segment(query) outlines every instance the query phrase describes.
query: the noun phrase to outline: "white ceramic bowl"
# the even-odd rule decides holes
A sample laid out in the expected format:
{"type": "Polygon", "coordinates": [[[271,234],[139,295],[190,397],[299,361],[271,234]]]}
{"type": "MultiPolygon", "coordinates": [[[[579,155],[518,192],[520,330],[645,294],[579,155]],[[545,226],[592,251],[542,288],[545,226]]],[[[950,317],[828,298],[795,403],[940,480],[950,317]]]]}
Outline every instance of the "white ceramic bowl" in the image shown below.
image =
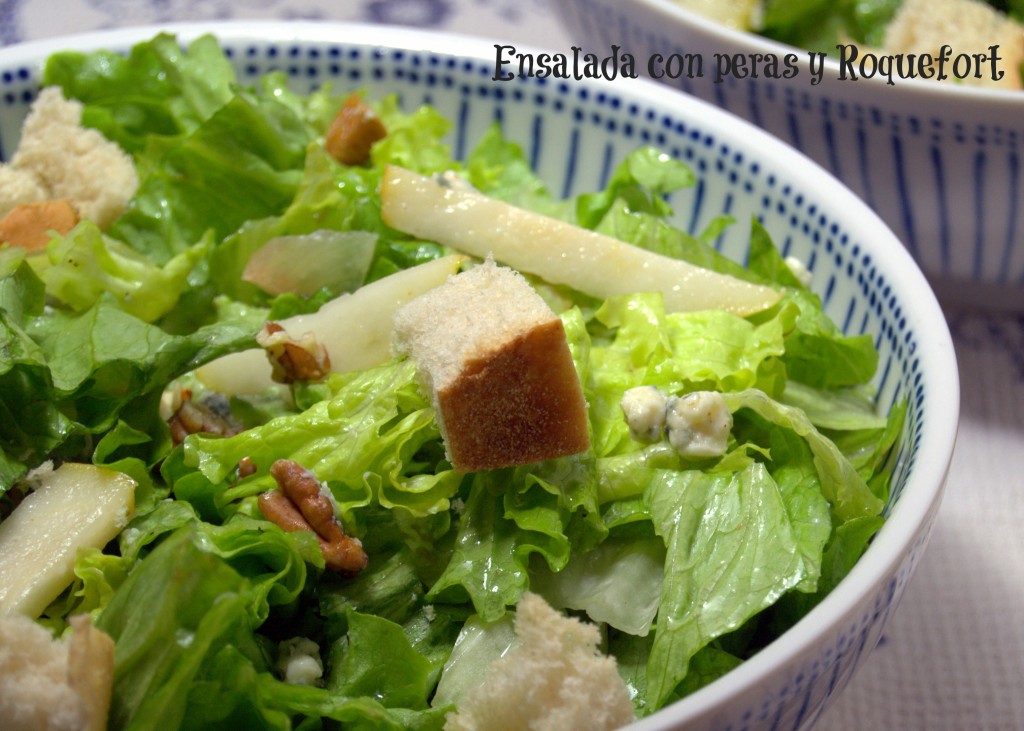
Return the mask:
{"type": "MultiPolygon", "coordinates": [[[[880,409],[904,398],[909,402],[909,426],[900,444],[888,520],[861,561],[835,591],[786,634],[731,673],[681,701],[637,723],[636,729],[800,729],[809,727],[876,645],[922,553],[939,504],[957,427],[959,400],[957,369],[951,339],[938,303],[920,270],[884,223],[859,199],[824,170],[778,140],[724,112],[650,82],[568,83],[523,79],[514,83],[493,82],[493,46],[488,41],[383,28],[317,24],[245,24],[166,27],[184,41],[202,31],[216,32],[236,62],[242,82],[253,82],[272,67],[286,69],[299,92],[328,81],[337,86],[397,92],[407,104],[431,102],[455,122],[451,140],[456,151],[465,150],[496,118],[527,153],[553,191],[572,194],[601,187],[615,162],[639,144],[650,142],[690,164],[699,177],[698,186],[672,198],[681,226],[696,233],[718,214],[728,213],[743,221],[756,214],[785,251],[806,261],[830,314],[848,333],[871,333],[882,356],[876,382],[880,409]]],[[[156,33],[155,27],[32,43],[0,50],[0,145],[10,150],[27,107],[36,92],[40,60],[59,49],[125,48],[156,33]]],[[[736,225],[720,241],[723,252],[741,261],[747,253],[746,226],[736,225]]]]}
{"type": "Polygon", "coordinates": [[[1024,92],[975,88],[918,79],[898,80],[891,86],[881,77],[840,80],[839,62],[827,61],[821,83],[812,86],[807,52],[716,23],[669,0],[562,0],[553,5],[574,39],[598,55],[607,55],[613,43],[636,57],[639,69],[655,54],[699,54],[705,61],[704,78],[663,78],[659,80],[713,103],[760,126],[812,157],[873,207],[913,255],[941,297],[999,307],[1024,308],[1024,92]],[[714,54],[797,54],[797,75],[790,79],[738,78],[732,73],[716,84],[714,54]]]}

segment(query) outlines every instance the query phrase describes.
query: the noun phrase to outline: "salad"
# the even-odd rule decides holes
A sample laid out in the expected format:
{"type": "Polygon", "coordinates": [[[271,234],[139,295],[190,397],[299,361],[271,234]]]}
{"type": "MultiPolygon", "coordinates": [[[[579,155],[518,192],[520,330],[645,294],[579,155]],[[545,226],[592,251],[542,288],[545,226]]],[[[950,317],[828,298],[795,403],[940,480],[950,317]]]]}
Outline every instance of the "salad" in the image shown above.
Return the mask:
{"type": "MultiPolygon", "coordinates": [[[[431,106],[410,109],[370,86],[353,97],[327,87],[303,97],[290,91],[284,73],[270,73],[254,88],[242,87],[217,40],[203,36],[185,47],[163,33],[123,54],[58,52],[44,65],[43,84],[82,104],[82,123],[126,151],[139,183],[124,212],[104,227],[86,217],[35,253],[7,244],[0,251],[0,532],[51,466],[92,465],[135,483],[130,512],[109,541],[76,551],[70,583],[32,615],[59,636],[82,614],[115,641],[110,728],[442,728],[464,692],[508,646],[509,623],[523,597],[540,595],[554,608],[600,627],[601,650],[614,659],[637,716],[650,714],[732,670],[793,625],[845,576],[881,525],[904,408],[876,414],[870,384],[879,359],[869,335],[845,336],[757,221],[720,220],[698,237],[673,227],[667,195],[696,181],[686,165],[646,146],[625,157],[603,189],[563,201],[552,195],[497,123],[458,161],[445,143],[449,123],[431,106]],[[287,383],[252,381],[250,352],[266,367],[267,324],[315,315],[342,297],[454,255],[465,268],[478,259],[390,227],[381,217],[380,185],[389,165],[427,176],[455,174],[483,196],[774,291],[772,304],[745,315],[712,308],[672,309],[661,292],[639,291],[604,297],[525,273],[562,321],[587,404],[591,446],[582,453],[538,463],[467,473],[453,470],[414,361],[403,356],[301,373],[287,383]],[[680,398],[696,392],[720,394],[731,426],[718,451],[685,453],[657,433],[639,439],[623,416],[622,395],[639,386],[680,398]],[[308,470],[323,487],[339,523],[366,557],[332,571],[312,530],[283,531],[260,512],[260,496],[275,488],[272,464],[308,470]],[[381,125],[363,154],[343,163],[327,149],[332,123],[346,104],[360,104],[381,125]],[[746,268],[721,256],[711,244],[723,226],[750,226],[751,250],[746,268]],[[309,672],[292,675],[285,665],[298,654],[309,672]]],[[[339,321],[338,343],[354,342],[370,307],[339,321]]]]}

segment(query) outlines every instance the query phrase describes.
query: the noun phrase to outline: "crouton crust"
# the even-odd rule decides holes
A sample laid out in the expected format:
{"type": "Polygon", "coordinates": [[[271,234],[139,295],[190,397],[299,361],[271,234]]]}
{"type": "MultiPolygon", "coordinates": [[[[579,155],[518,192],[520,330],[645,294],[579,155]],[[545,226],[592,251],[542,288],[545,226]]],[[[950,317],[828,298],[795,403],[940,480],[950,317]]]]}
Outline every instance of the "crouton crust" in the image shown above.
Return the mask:
{"type": "Polygon", "coordinates": [[[51,232],[66,234],[79,222],[74,206],[67,200],[61,199],[34,203],[26,203],[17,206],[0,220],[0,243],[9,243],[31,252],[44,250],[51,238],[51,232]]]}
{"type": "Polygon", "coordinates": [[[466,361],[460,378],[437,394],[451,459],[465,471],[477,471],[546,460],[587,450],[589,444],[583,397],[561,320],[555,318],[515,337],[490,352],[466,361]]]}

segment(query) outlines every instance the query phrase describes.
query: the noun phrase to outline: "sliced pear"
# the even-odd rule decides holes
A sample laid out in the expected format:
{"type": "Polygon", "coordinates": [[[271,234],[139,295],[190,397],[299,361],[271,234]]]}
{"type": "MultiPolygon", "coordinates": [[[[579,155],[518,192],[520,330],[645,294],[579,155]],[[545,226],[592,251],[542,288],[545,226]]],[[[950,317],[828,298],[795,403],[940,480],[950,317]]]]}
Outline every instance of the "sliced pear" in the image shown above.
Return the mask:
{"type": "Polygon", "coordinates": [[[32,481],[38,485],[0,525],[0,614],[19,612],[35,618],[74,580],[74,564],[78,550],[87,547],[102,548],[124,528],[134,509],[135,480],[122,473],[89,464],[65,463],[55,470],[41,469],[32,474],[32,481]]]}
{"type": "Polygon", "coordinates": [[[562,284],[599,298],[645,291],[662,291],[668,312],[721,309],[743,316],[768,308],[780,299],[781,292],[654,253],[588,229],[495,200],[449,178],[426,177],[396,166],[386,167],[381,186],[381,218],[390,226],[414,236],[440,243],[482,259],[489,255],[515,269],[536,275],[553,284],[562,284]]]}
{"type": "Polygon", "coordinates": [[[290,292],[310,297],[323,287],[330,287],[335,292],[351,292],[358,288],[364,280],[371,263],[378,236],[372,232],[351,230],[341,231],[323,229],[306,234],[275,237],[271,239],[253,253],[246,265],[241,278],[274,295],[290,292]]]}
{"type": "MultiPolygon", "coordinates": [[[[307,333],[312,333],[318,342],[326,348],[333,373],[366,369],[382,363],[391,358],[390,343],[393,316],[396,310],[415,297],[444,283],[450,275],[456,273],[465,256],[452,255],[418,265],[385,277],[348,294],[341,295],[322,306],[317,312],[287,318],[278,322],[288,334],[296,339],[307,333]]],[[[206,387],[229,396],[259,393],[276,386],[265,350],[256,348],[224,356],[197,369],[196,375],[206,387]]]]}

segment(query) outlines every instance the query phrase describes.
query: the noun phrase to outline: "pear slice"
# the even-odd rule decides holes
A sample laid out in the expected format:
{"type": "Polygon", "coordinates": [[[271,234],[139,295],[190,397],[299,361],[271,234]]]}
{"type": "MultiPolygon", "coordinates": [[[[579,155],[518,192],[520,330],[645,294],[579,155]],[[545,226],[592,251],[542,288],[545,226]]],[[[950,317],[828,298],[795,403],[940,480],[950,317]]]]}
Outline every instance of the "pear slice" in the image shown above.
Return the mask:
{"type": "MultiPolygon", "coordinates": [[[[314,313],[299,315],[277,322],[295,340],[310,332],[327,351],[333,372],[355,371],[379,365],[391,358],[390,343],[394,313],[398,308],[419,295],[442,284],[458,270],[465,256],[450,255],[397,272],[330,301],[314,313]]],[[[277,385],[272,377],[272,367],[263,348],[255,348],[221,357],[197,369],[196,376],[206,387],[228,396],[260,393],[277,385]]]]}
{"type": "Polygon", "coordinates": [[[40,468],[29,477],[37,486],[0,525],[0,614],[17,612],[36,618],[74,579],[73,567],[78,550],[85,547],[101,548],[118,535],[127,523],[134,509],[135,481],[123,473],[89,464],[65,463],[55,470],[40,468]]]}
{"type": "Polygon", "coordinates": [[[330,287],[336,292],[350,292],[356,290],[363,282],[371,264],[378,236],[372,232],[351,230],[340,231],[321,229],[306,234],[281,236],[270,239],[252,254],[245,267],[241,277],[273,295],[290,292],[309,297],[323,287],[330,287]]]}
{"type": "Polygon", "coordinates": [[[549,283],[565,285],[599,298],[645,291],[661,291],[668,311],[725,310],[741,316],[756,313],[778,302],[782,292],[645,250],[609,236],[493,199],[450,177],[427,177],[393,165],[385,169],[381,185],[381,214],[385,224],[419,238],[434,241],[479,258],[490,256],[514,269],[541,277],[549,283]]]}

